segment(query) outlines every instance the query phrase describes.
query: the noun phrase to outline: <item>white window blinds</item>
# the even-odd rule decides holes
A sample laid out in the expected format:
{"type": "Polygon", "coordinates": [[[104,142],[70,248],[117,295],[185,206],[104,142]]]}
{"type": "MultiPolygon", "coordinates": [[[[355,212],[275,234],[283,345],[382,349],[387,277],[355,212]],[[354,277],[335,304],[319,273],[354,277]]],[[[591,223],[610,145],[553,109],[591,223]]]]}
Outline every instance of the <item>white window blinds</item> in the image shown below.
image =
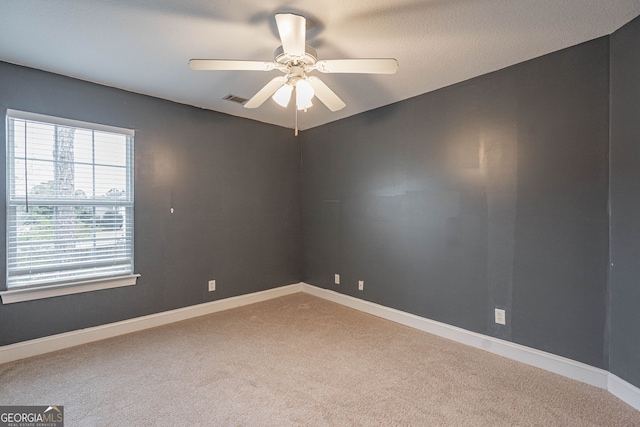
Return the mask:
{"type": "Polygon", "coordinates": [[[7,289],[49,285],[129,275],[133,273],[133,131],[11,110],[7,111],[7,289]]]}

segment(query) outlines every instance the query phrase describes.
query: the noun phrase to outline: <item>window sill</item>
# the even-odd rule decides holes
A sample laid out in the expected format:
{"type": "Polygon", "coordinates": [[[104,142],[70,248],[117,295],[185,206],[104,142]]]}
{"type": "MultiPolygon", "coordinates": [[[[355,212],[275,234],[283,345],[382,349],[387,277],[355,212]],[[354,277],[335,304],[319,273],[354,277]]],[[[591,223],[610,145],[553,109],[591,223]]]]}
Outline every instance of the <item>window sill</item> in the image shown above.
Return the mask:
{"type": "Polygon", "coordinates": [[[139,274],[123,276],[63,284],[33,287],[9,290],[0,292],[2,299],[2,304],[8,304],[73,294],[126,286],[135,285],[139,274]]]}

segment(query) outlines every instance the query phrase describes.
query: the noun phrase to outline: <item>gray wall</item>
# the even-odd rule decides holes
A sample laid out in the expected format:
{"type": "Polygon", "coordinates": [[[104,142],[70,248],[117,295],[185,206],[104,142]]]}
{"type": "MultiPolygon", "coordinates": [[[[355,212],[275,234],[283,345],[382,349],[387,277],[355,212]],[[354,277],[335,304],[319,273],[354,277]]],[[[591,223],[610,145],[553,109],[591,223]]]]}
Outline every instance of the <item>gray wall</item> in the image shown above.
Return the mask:
{"type": "Polygon", "coordinates": [[[640,388],[640,271],[638,267],[640,263],[640,62],[640,17],[611,35],[611,188],[610,192],[611,206],[611,254],[610,351],[610,371],[636,386],[640,388]]]}
{"type": "MultiPolygon", "coordinates": [[[[135,129],[135,271],[141,275],[136,286],[94,292],[0,306],[0,346],[57,333],[93,326],[298,282],[301,274],[300,175],[300,146],[290,130],[157,99],[5,63],[0,63],[0,115],[9,108],[135,129]],[[217,291],[209,293],[206,286],[209,279],[217,279],[217,291]]],[[[2,151],[0,187],[5,188],[5,159],[2,151]]],[[[3,233],[6,221],[3,196],[0,220],[3,233]]],[[[0,135],[5,136],[5,120],[0,120],[0,135]]],[[[0,259],[5,262],[5,245],[0,245],[0,259]]]]}
{"type": "Polygon", "coordinates": [[[415,98],[306,131],[302,145],[303,278],[306,282],[484,334],[495,336],[606,369],[605,344],[608,244],[608,139],[609,39],[605,37],[415,98]],[[494,307],[507,309],[507,327],[493,323],[494,307]],[[341,285],[333,285],[334,272],[341,274],[341,285]],[[357,291],[357,280],[365,280],[365,291],[357,291]]]}

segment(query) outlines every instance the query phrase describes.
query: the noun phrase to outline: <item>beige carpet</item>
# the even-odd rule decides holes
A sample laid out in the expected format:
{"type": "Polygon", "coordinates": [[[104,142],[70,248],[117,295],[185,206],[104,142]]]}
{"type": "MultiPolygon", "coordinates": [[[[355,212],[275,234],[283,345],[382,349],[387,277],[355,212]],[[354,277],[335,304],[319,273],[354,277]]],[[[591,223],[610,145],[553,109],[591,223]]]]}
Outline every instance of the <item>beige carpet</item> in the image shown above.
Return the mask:
{"type": "Polygon", "coordinates": [[[337,305],[306,294],[298,294],[16,362],[0,365],[0,405],[64,405],[66,426],[290,426],[415,425],[444,426],[640,426],[640,413],[605,391],[528,366],[337,305]]]}

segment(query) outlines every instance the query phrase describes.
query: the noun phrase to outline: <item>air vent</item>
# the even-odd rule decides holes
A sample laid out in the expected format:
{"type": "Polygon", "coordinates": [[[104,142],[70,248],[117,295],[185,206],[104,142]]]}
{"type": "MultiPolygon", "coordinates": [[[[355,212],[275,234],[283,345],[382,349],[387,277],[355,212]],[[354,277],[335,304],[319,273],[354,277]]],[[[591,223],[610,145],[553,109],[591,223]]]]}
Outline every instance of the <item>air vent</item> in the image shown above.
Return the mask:
{"type": "Polygon", "coordinates": [[[241,104],[247,103],[248,99],[238,96],[231,94],[229,94],[222,98],[222,99],[233,102],[241,104]]]}

